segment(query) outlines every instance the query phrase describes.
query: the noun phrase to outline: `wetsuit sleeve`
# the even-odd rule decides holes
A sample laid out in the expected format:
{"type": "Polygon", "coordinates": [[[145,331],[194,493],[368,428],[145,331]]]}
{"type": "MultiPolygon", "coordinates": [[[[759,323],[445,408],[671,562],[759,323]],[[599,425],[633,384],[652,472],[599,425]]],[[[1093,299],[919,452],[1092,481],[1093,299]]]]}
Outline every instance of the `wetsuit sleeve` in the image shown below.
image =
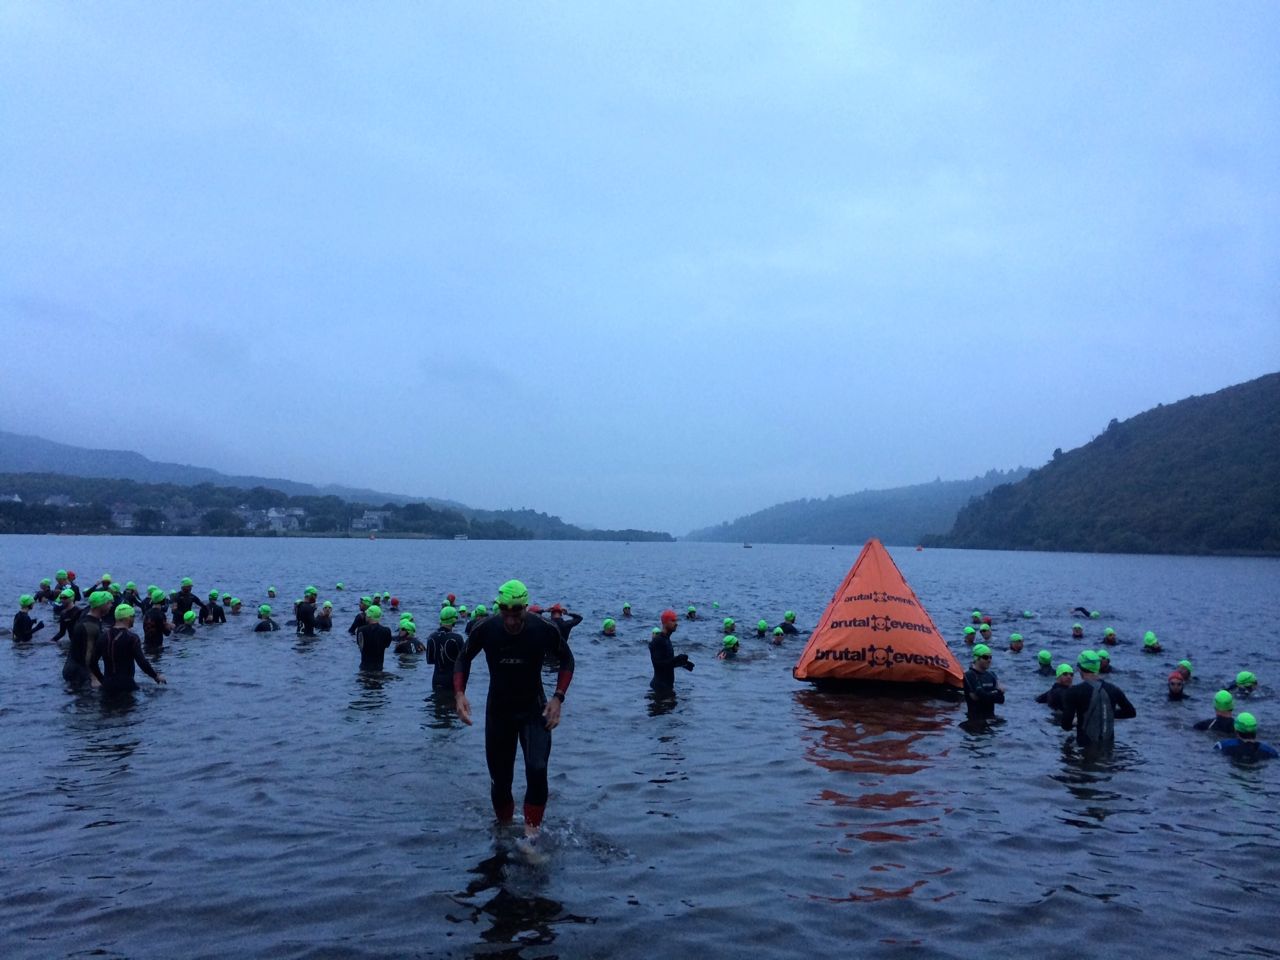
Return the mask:
{"type": "Polygon", "coordinates": [[[652,666],[659,669],[677,666],[679,658],[675,655],[669,643],[665,643],[660,639],[651,639],[649,646],[652,666]],[[670,650],[670,656],[667,655],[670,650]]]}
{"type": "Polygon", "coordinates": [[[1209,729],[1213,722],[1212,720],[1202,720],[1193,724],[1192,729],[1199,731],[1205,731],[1209,729]]]}
{"type": "Polygon", "coordinates": [[[347,631],[349,635],[355,635],[356,631],[361,619],[361,615],[357,614],[353,620],[347,631]]]}
{"type": "Polygon", "coordinates": [[[1114,709],[1114,715],[1115,719],[1129,719],[1134,718],[1138,715],[1136,709],[1119,688],[1112,686],[1111,690],[1114,709]]]}
{"type": "Polygon", "coordinates": [[[1073,727],[1077,710],[1076,699],[1076,687],[1073,686],[1062,698],[1062,717],[1060,723],[1062,729],[1070,731],[1073,727]]]}
{"type": "Polygon", "coordinates": [[[425,651],[426,658],[428,663],[433,665],[437,662],[436,647],[436,639],[434,635],[428,637],[425,651]]]}
{"type": "Polygon", "coordinates": [[[136,636],[132,640],[132,650],[134,661],[139,668],[154,680],[158,681],[158,675],[154,668],[143,653],[140,642],[136,636]]]}
{"type": "Polygon", "coordinates": [[[560,664],[555,691],[563,699],[572,680],[575,666],[575,661],[567,640],[556,631],[557,636],[552,642],[560,664]]]}
{"type": "Polygon", "coordinates": [[[570,622],[567,626],[571,629],[580,624],[583,620],[583,616],[576,613],[569,613],[570,622]]]}
{"type": "Polygon", "coordinates": [[[1048,702],[1052,689],[1051,689],[1035,697],[1035,702],[1043,704],[1048,702]]]}
{"type": "Polygon", "coordinates": [[[91,674],[100,684],[105,680],[100,668],[100,662],[103,657],[105,644],[101,642],[101,637],[94,642],[92,650],[86,653],[87,666],[91,674]]]}
{"type": "Polygon", "coordinates": [[[467,640],[465,646],[455,662],[455,666],[453,678],[453,686],[455,693],[464,692],[468,680],[471,663],[483,648],[483,643],[474,635],[467,640]]]}

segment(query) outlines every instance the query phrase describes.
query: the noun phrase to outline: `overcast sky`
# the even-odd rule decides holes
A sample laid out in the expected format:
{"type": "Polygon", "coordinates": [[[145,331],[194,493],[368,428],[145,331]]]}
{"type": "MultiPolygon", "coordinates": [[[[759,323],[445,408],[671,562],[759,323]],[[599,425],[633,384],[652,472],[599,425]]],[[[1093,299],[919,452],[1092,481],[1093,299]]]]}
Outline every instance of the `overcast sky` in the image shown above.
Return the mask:
{"type": "Polygon", "coordinates": [[[1280,3],[953,3],[121,3],[0,2],[0,320],[10,352],[0,384],[0,428],[233,471],[447,497],[480,507],[530,506],[581,524],[685,531],[783,501],[1036,465],[1098,434],[1110,420],[1280,369],[1280,3]]]}

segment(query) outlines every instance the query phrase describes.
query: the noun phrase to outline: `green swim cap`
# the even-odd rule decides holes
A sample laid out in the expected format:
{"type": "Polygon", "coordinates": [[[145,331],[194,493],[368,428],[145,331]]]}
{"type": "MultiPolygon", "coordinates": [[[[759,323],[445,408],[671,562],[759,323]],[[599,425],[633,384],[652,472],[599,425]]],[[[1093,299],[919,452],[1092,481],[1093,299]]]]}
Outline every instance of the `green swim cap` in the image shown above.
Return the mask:
{"type": "Polygon", "coordinates": [[[117,583],[112,583],[109,587],[110,592],[113,596],[118,595],[122,592],[122,588],[117,583]]]}
{"type": "Polygon", "coordinates": [[[976,609],[971,612],[971,617],[975,619],[981,619],[981,611],[976,609]]]}
{"type": "Polygon", "coordinates": [[[1103,632],[1106,637],[1115,636],[1116,631],[1111,627],[1106,627],[1103,632]]]}
{"type": "Polygon", "coordinates": [[[1234,703],[1234,699],[1231,693],[1226,690],[1219,690],[1214,697],[1214,706],[1216,710],[1223,711],[1228,711],[1233,709],[1234,703]]]}
{"type": "Polygon", "coordinates": [[[75,595],[74,591],[68,588],[60,592],[59,597],[61,599],[75,599],[75,595]]]}
{"type": "Polygon", "coordinates": [[[263,604],[259,606],[258,611],[259,615],[264,616],[268,616],[272,613],[272,608],[267,604],[263,604]]]}
{"type": "Polygon", "coordinates": [[[389,591],[384,591],[381,596],[385,599],[390,599],[391,595],[389,591]]]}
{"type": "Polygon", "coordinates": [[[1094,610],[1089,613],[1090,619],[1098,619],[1102,616],[1099,611],[1094,610]]]}
{"type": "Polygon", "coordinates": [[[773,632],[772,632],[774,636],[781,636],[785,635],[785,631],[780,626],[774,628],[773,632]]]}
{"type": "Polygon", "coordinates": [[[976,643],[972,649],[972,655],[974,659],[991,656],[991,648],[987,645],[983,643],[976,643]]]}
{"type": "Polygon", "coordinates": [[[1178,662],[1178,666],[1184,668],[1189,675],[1193,673],[1191,661],[1184,659],[1178,662]]]}
{"type": "Polygon", "coordinates": [[[373,603],[371,596],[362,596],[359,601],[367,606],[373,603]]]}
{"type": "Polygon", "coordinates": [[[1011,643],[1016,642],[1022,642],[1024,638],[1020,633],[1015,632],[1009,635],[1009,640],[1011,643]]]}
{"type": "Polygon", "coordinates": [[[603,622],[603,628],[607,629],[611,627],[616,627],[616,621],[611,618],[606,618],[603,622]]]}
{"type": "Polygon", "coordinates": [[[459,616],[465,615],[468,611],[468,609],[465,605],[461,605],[457,608],[458,610],[459,616]]]}
{"type": "Polygon", "coordinates": [[[987,623],[979,623],[978,626],[978,633],[991,633],[991,624],[987,623]]]}
{"type": "Polygon", "coordinates": [[[439,616],[439,621],[443,624],[453,624],[458,618],[458,613],[457,609],[449,605],[447,605],[441,609],[439,616]]]}
{"type": "Polygon", "coordinates": [[[768,630],[768,624],[765,619],[759,619],[756,626],[758,630],[768,630]]]}
{"type": "Polygon", "coordinates": [[[1234,724],[1235,730],[1240,733],[1255,734],[1257,730],[1257,720],[1251,713],[1243,712],[1235,717],[1234,724]]]}
{"type": "Polygon", "coordinates": [[[100,590],[92,592],[89,596],[88,601],[90,608],[95,608],[105,606],[112,603],[114,599],[110,591],[100,590]]]}
{"type": "Polygon", "coordinates": [[[1086,650],[1080,653],[1077,660],[1077,664],[1083,671],[1091,673],[1096,673],[1100,672],[1101,660],[1096,651],[1086,650]]]}
{"type": "Polygon", "coordinates": [[[19,601],[20,607],[24,608],[33,606],[35,602],[34,597],[29,594],[24,594],[20,596],[19,601]]]}
{"type": "Polygon", "coordinates": [[[405,620],[414,621],[413,613],[407,611],[401,612],[401,620],[405,620]]]}
{"type": "Polygon", "coordinates": [[[404,631],[412,635],[416,635],[416,625],[410,620],[401,620],[399,624],[399,629],[404,631]]]}
{"type": "Polygon", "coordinates": [[[232,597],[231,603],[233,607],[241,606],[242,602],[240,598],[236,597],[232,597]]]}
{"type": "Polygon", "coordinates": [[[343,581],[338,581],[335,586],[335,590],[343,590],[345,589],[343,581]]]}
{"type": "Polygon", "coordinates": [[[43,578],[40,582],[41,586],[51,586],[52,582],[51,578],[43,578]]]}
{"type": "Polygon", "coordinates": [[[1074,675],[1074,671],[1070,664],[1063,663],[1058,665],[1055,672],[1055,677],[1060,677],[1064,675],[1074,675]]]}
{"type": "Polygon", "coordinates": [[[272,585],[268,587],[268,593],[272,593],[276,592],[276,586],[272,585]]]}
{"type": "Polygon", "coordinates": [[[135,610],[130,604],[120,604],[115,609],[115,619],[119,621],[135,616],[135,610]]]}
{"type": "Polygon", "coordinates": [[[520,580],[512,579],[502,584],[498,592],[499,605],[509,607],[527,607],[529,602],[529,596],[527,588],[520,580]]]}
{"type": "Polygon", "coordinates": [[[63,569],[59,569],[55,574],[55,579],[67,579],[67,571],[63,569]]]}
{"type": "Polygon", "coordinates": [[[788,622],[794,622],[796,618],[795,611],[789,610],[784,613],[784,619],[788,622]]]}
{"type": "Polygon", "coordinates": [[[184,615],[183,619],[185,623],[193,623],[196,619],[196,613],[192,610],[188,610],[184,615]]]}
{"type": "Polygon", "coordinates": [[[734,626],[735,622],[732,618],[724,618],[722,622],[723,626],[727,626],[730,627],[734,626]]]}
{"type": "Polygon", "coordinates": [[[1025,618],[1029,619],[1034,617],[1034,613],[1029,610],[1024,610],[1022,615],[1025,618]]]}
{"type": "Polygon", "coordinates": [[[331,601],[326,601],[322,603],[322,608],[331,609],[333,605],[331,601]]]}
{"type": "Polygon", "coordinates": [[[109,573],[104,573],[100,579],[101,582],[108,583],[113,579],[109,573]]]}
{"type": "Polygon", "coordinates": [[[184,577],[181,581],[181,586],[184,587],[193,586],[193,580],[189,577],[184,577]]]}
{"type": "Polygon", "coordinates": [[[631,604],[629,603],[624,603],[622,609],[627,610],[631,609],[631,604]]]}
{"type": "Polygon", "coordinates": [[[1042,649],[1037,654],[1037,659],[1039,663],[1047,665],[1047,664],[1051,663],[1052,656],[1050,651],[1042,649]]]}
{"type": "Polygon", "coordinates": [[[164,592],[157,587],[150,588],[149,595],[150,599],[155,603],[164,599],[164,592]]]}
{"type": "Polygon", "coordinates": [[[735,647],[739,644],[738,638],[734,635],[730,634],[723,639],[723,647],[727,649],[735,647]]]}
{"type": "Polygon", "coordinates": [[[695,613],[696,611],[696,607],[692,605],[690,605],[687,609],[687,613],[695,613]]]}
{"type": "Polygon", "coordinates": [[[317,589],[313,586],[307,586],[304,591],[304,596],[318,595],[317,589]]]}
{"type": "Polygon", "coordinates": [[[365,612],[366,618],[370,620],[378,620],[381,618],[382,612],[381,608],[377,605],[370,605],[365,612]]]}
{"type": "Polygon", "coordinates": [[[965,636],[971,636],[976,633],[975,629],[971,626],[966,626],[963,632],[965,636]]]}
{"type": "Polygon", "coordinates": [[[218,590],[209,590],[209,600],[218,600],[218,590]]]}
{"type": "Polygon", "coordinates": [[[129,580],[125,585],[125,590],[136,590],[136,582],[129,580]]]}
{"type": "Polygon", "coordinates": [[[1104,649],[1100,649],[1096,651],[1096,652],[1100,660],[1110,660],[1110,654],[1108,650],[1104,649]]]}
{"type": "Polygon", "coordinates": [[[1238,686],[1252,686],[1257,684],[1256,675],[1249,671],[1242,671],[1237,674],[1235,681],[1238,686]]]}
{"type": "Polygon", "coordinates": [[[662,629],[658,627],[653,627],[650,633],[655,637],[663,633],[662,629]]]}
{"type": "Polygon", "coordinates": [[[1083,631],[1083,626],[1078,622],[1072,624],[1072,631],[1078,631],[1076,630],[1083,631]]]}
{"type": "Polygon", "coordinates": [[[1154,645],[1158,642],[1156,634],[1152,631],[1149,630],[1145,632],[1143,640],[1145,646],[1149,646],[1154,645]]]}
{"type": "Polygon", "coordinates": [[[486,606],[483,604],[478,604],[473,611],[474,616],[487,616],[488,612],[486,606]]]}

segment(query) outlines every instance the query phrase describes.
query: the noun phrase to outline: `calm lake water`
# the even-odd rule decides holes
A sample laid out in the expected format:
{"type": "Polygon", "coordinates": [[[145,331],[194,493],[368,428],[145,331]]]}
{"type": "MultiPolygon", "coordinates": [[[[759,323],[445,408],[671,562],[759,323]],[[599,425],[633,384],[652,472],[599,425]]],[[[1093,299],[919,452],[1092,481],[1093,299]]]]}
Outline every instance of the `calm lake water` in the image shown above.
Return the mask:
{"type": "MultiPolygon", "coordinates": [[[[1274,919],[1280,902],[1280,765],[1236,768],[1188,725],[1212,714],[1212,693],[1240,668],[1254,669],[1265,689],[1253,705],[1265,739],[1280,739],[1280,617],[1280,562],[1266,560],[890,550],[954,649],[974,606],[996,616],[996,669],[1008,691],[1004,724],[987,735],[965,733],[959,704],[822,696],[789,676],[803,640],[776,649],[749,638],[738,662],[716,662],[720,615],[776,623],[789,607],[810,627],[858,553],[852,548],[729,545],[0,537],[0,592],[9,602],[63,565],[86,586],[105,570],[122,580],[234,591],[251,611],[276,583],[282,610],[311,582],[336,604],[335,633],[307,643],[286,632],[254,635],[252,614],[168,645],[159,660],[170,686],[143,685],[129,707],[104,709],[96,695],[65,693],[55,646],[0,644],[0,816],[5,836],[0,872],[0,956],[13,957],[643,957],[992,956],[1153,955],[1280,957],[1274,919]],[[551,757],[547,863],[534,868],[513,857],[493,830],[481,726],[465,728],[431,699],[429,666],[390,654],[384,678],[361,677],[346,630],[360,592],[391,589],[424,627],[448,591],[469,605],[491,601],[499,582],[518,575],[538,602],[563,601],[587,617],[571,638],[578,666],[551,757]],[[1074,660],[1069,630],[1076,604],[1104,611],[1088,632],[1119,631],[1115,680],[1138,706],[1139,719],[1120,724],[1114,757],[1087,767],[1032,698],[1050,683],[1035,674],[1036,649],[1074,660]],[[675,645],[697,663],[694,673],[678,672],[679,702],[665,713],[647,699],[649,632],[662,608],[694,603],[708,619],[679,627],[675,645]],[[1189,703],[1167,703],[1163,678],[1182,655],[1196,665],[1189,703]],[[598,637],[600,621],[630,600],[636,613],[611,641],[598,637]],[[1143,630],[1157,631],[1168,655],[1155,659],[1138,652],[1143,630]],[[1028,637],[1021,656],[1002,650],[1012,628],[1028,637]]],[[[472,702],[481,704],[488,674],[481,660],[473,673],[472,702]]]]}

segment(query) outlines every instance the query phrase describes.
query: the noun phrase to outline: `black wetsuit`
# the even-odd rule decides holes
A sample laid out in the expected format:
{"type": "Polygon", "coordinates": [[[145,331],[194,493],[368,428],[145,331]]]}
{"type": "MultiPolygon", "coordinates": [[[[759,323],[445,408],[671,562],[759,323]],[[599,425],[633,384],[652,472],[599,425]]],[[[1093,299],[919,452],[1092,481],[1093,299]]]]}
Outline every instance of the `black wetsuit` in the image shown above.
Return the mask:
{"type": "Polygon", "coordinates": [[[142,599],[138,594],[136,590],[130,589],[126,589],[122,594],[120,598],[121,602],[128,604],[136,610],[140,609],[143,605],[142,599]]]}
{"type": "Polygon", "coordinates": [[[56,614],[59,626],[58,630],[52,639],[57,641],[70,634],[79,618],[86,612],[83,608],[73,605],[60,609],[56,614]]]}
{"type": "Polygon", "coordinates": [[[1085,747],[1109,743],[1114,740],[1114,720],[1137,717],[1136,710],[1119,688],[1105,681],[1084,680],[1072,686],[1065,697],[1061,722],[1062,729],[1070,731],[1075,723],[1077,744],[1085,747]],[[1106,695],[1097,697],[1095,690],[1106,695]]]}
{"type": "Polygon", "coordinates": [[[1055,683],[1051,688],[1035,698],[1036,702],[1046,704],[1056,713],[1063,711],[1065,698],[1071,687],[1055,683]]]}
{"type": "Polygon", "coordinates": [[[486,619],[488,619],[488,615],[484,617],[469,619],[465,627],[465,633],[466,637],[470,637],[475,628],[486,619]]]}
{"type": "Polygon", "coordinates": [[[1041,664],[1038,669],[1038,675],[1048,677],[1052,677],[1056,676],[1056,670],[1051,664],[1047,665],[1041,664]]]}
{"type": "Polygon", "coordinates": [[[799,635],[799,630],[792,622],[784,620],[783,622],[778,625],[783,631],[784,635],[799,635]]]}
{"type": "Polygon", "coordinates": [[[211,602],[199,613],[198,618],[199,622],[203,624],[217,624],[226,622],[226,615],[221,606],[215,602],[211,602]]]}
{"type": "Polygon", "coordinates": [[[175,621],[181,621],[186,612],[194,606],[199,607],[202,613],[207,612],[207,605],[201,601],[191,590],[181,589],[173,597],[175,621]]]}
{"type": "Polygon", "coordinates": [[[163,646],[164,638],[173,629],[168,623],[165,611],[162,605],[154,605],[145,612],[142,621],[144,643],[150,647],[157,648],[163,646]]]}
{"type": "Polygon", "coordinates": [[[360,628],[364,626],[367,621],[363,609],[356,615],[348,629],[348,633],[354,636],[360,628]]]}
{"type": "Polygon", "coordinates": [[[384,669],[384,652],[392,645],[393,637],[390,629],[377,622],[368,622],[356,633],[356,642],[361,652],[360,670],[380,671],[384,669]]]}
{"type": "Polygon", "coordinates": [[[547,702],[540,672],[546,659],[554,656],[559,662],[556,691],[562,698],[573,677],[574,657],[560,630],[536,615],[525,612],[522,630],[515,635],[507,633],[502,616],[487,617],[471,634],[455,667],[454,692],[465,691],[472,661],[484,651],[491,679],[486,707],[485,752],[491,783],[491,798],[498,820],[506,822],[515,814],[512,787],[517,742],[523,751],[526,777],[524,808],[526,824],[539,825],[548,796],[547,767],[552,739],[543,714],[547,702]]]}
{"type": "Polygon", "coordinates": [[[71,632],[71,640],[62,673],[64,680],[76,687],[88,683],[92,676],[90,665],[94,663],[97,653],[96,648],[99,641],[100,633],[104,632],[102,621],[91,613],[87,613],[78,619],[71,632]]]}
{"type": "Polygon", "coordinates": [[[143,653],[140,638],[132,631],[123,627],[112,627],[103,633],[90,669],[99,680],[104,694],[118,693],[136,690],[137,685],[134,679],[134,668],[135,664],[153,679],[158,680],[158,675],[143,653]]]}
{"type": "Polygon", "coordinates": [[[56,602],[58,598],[58,592],[54,590],[52,586],[44,586],[42,585],[35,590],[32,597],[38,602],[56,602]]]}
{"type": "Polygon", "coordinates": [[[330,632],[332,629],[332,618],[331,613],[327,612],[324,607],[316,613],[315,620],[315,628],[321,632],[330,632]]]}
{"type": "Polygon", "coordinates": [[[12,639],[16,642],[28,642],[33,639],[33,634],[44,627],[43,621],[36,621],[24,610],[20,610],[14,617],[12,631],[12,639]]]}
{"type": "Polygon", "coordinates": [[[674,693],[674,669],[685,665],[689,661],[686,654],[675,655],[670,634],[664,630],[652,636],[649,645],[653,675],[649,687],[657,693],[665,694],[674,693]]]}
{"type": "Polygon", "coordinates": [[[316,606],[313,600],[305,600],[296,607],[295,613],[297,620],[296,631],[299,635],[310,636],[315,636],[315,628],[316,606]]]}
{"type": "Polygon", "coordinates": [[[1210,731],[1215,733],[1234,734],[1234,721],[1232,717],[1215,716],[1211,719],[1199,721],[1192,725],[1194,730],[1201,731],[1210,731]]]}
{"type": "Polygon", "coordinates": [[[80,588],[72,581],[68,580],[67,581],[59,583],[59,585],[55,588],[59,594],[63,590],[68,589],[72,590],[74,598],[77,601],[82,600],[80,588]]]}
{"type": "Polygon", "coordinates": [[[568,642],[570,634],[574,627],[581,623],[583,618],[580,614],[564,612],[560,619],[549,618],[549,621],[559,632],[563,641],[568,642]]]}
{"type": "Polygon", "coordinates": [[[1220,741],[1215,746],[1215,750],[1219,751],[1235,760],[1247,762],[1255,762],[1262,759],[1269,759],[1280,758],[1280,753],[1270,744],[1253,739],[1232,738],[1220,741]]]}
{"type": "MultiPolygon", "coordinates": [[[[428,662],[435,667],[432,679],[432,686],[437,689],[453,690],[453,676],[457,660],[467,642],[454,631],[442,627],[429,635],[426,644],[426,657],[428,662]]],[[[468,623],[468,637],[472,625],[468,623]]]]}
{"type": "Polygon", "coordinates": [[[193,624],[183,622],[174,627],[173,632],[172,630],[173,635],[190,636],[194,636],[196,632],[195,628],[193,624]]]}
{"type": "Polygon", "coordinates": [[[968,720],[984,720],[994,718],[996,704],[1004,703],[1004,694],[997,686],[998,681],[994,672],[990,670],[981,671],[971,668],[964,673],[964,689],[968,720]]]}
{"type": "Polygon", "coordinates": [[[269,617],[264,619],[259,619],[252,632],[270,632],[280,630],[279,625],[269,617]]]}

